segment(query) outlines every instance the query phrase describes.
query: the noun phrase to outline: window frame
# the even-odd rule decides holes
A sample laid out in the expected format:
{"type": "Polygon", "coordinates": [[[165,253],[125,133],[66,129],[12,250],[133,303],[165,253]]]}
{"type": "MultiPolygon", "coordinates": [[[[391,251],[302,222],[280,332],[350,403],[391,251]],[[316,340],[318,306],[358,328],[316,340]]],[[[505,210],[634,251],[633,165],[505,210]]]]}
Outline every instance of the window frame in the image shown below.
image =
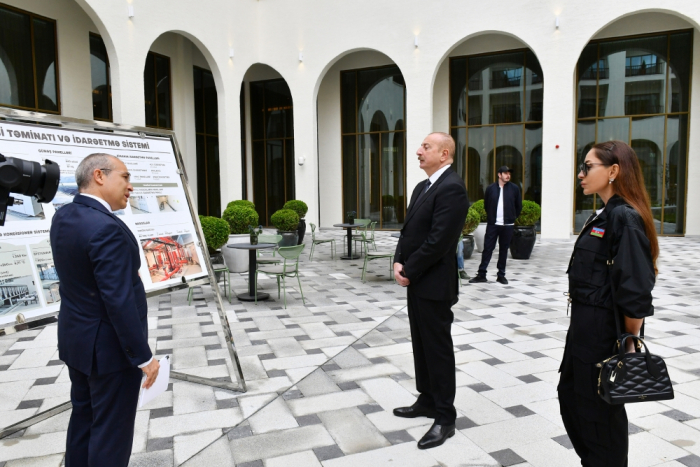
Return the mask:
{"type": "MultiPolygon", "coordinates": [[[[107,69],[106,77],[107,81],[108,99],[108,118],[99,118],[95,116],[93,110],[93,120],[100,121],[113,122],[112,90],[111,89],[111,66],[109,60],[109,56],[105,45],[105,54],[107,69]]],[[[89,38],[96,37],[100,39],[104,46],[104,41],[101,35],[97,33],[90,31],[89,34],[89,38]]],[[[91,91],[91,93],[94,92],[94,86],[91,91]]],[[[92,82],[91,85],[92,88],[92,82]]]]}
{"type": "Polygon", "coordinates": [[[2,3],[0,9],[5,9],[29,16],[32,61],[33,77],[34,100],[35,106],[31,107],[0,103],[0,106],[5,107],[51,114],[57,115],[61,115],[62,110],[61,101],[60,79],[58,45],[58,24],[57,20],[2,3]],[[38,102],[39,98],[38,91],[38,79],[36,69],[36,47],[34,29],[34,18],[54,24],[54,54],[55,58],[54,62],[56,94],[56,101],[57,111],[42,109],[38,107],[38,102]]]}
{"type": "MultiPolygon", "coordinates": [[[[154,84],[153,82],[154,89],[155,103],[156,113],[155,111],[157,125],[150,125],[146,123],[145,126],[149,128],[156,128],[160,129],[173,130],[174,126],[174,111],[172,103],[173,88],[172,87],[172,68],[171,57],[149,50],[146,59],[153,58],[154,62],[154,84]],[[165,58],[168,60],[168,73],[169,95],[170,121],[171,125],[170,127],[160,126],[158,95],[157,82],[158,84],[157,68],[155,62],[156,57],[165,58]]],[[[145,111],[145,94],[144,96],[144,113],[145,111]]],[[[145,70],[145,63],[144,68],[145,70]]]]}

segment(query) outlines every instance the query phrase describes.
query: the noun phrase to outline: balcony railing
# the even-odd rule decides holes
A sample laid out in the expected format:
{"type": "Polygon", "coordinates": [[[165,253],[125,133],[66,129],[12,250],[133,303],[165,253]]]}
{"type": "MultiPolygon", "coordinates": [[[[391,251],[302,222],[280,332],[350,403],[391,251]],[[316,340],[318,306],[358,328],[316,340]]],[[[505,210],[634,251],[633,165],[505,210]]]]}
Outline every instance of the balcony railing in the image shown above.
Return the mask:
{"type": "Polygon", "coordinates": [[[666,70],[665,69],[665,63],[659,62],[652,64],[648,65],[644,63],[640,65],[629,65],[625,67],[625,76],[628,77],[651,75],[664,74],[666,70]]]}

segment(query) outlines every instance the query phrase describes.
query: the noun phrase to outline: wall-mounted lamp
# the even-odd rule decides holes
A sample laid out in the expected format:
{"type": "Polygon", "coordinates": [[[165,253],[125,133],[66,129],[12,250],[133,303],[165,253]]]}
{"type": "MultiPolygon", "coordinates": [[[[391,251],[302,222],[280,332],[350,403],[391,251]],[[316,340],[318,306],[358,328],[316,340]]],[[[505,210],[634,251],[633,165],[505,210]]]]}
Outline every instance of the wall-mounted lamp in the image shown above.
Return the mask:
{"type": "Polygon", "coordinates": [[[127,8],[127,13],[129,18],[133,18],[135,16],[134,11],[134,6],[132,5],[128,5],[127,8]]]}
{"type": "Polygon", "coordinates": [[[299,52],[298,58],[299,62],[303,62],[303,52],[299,52]]]}
{"type": "Polygon", "coordinates": [[[558,29],[559,29],[560,23],[559,17],[558,15],[555,19],[555,28],[558,29]]]}
{"type": "Polygon", "coordinates": [[[234,58],[234,48],[229,48],[229,58],[234,58]]]}
{"type": "Polygon", "coordinates": [[[419,43],[418,36],[416,35],[414,38],[414,45],[417,49],[419,45],[419,43]]]}
{"type": "Polygon", "coordinates": [[[301,155],[302,156],[298,156],[297,161],[299,166],[303,166],[305,162],[305,156],[301,155]]]}

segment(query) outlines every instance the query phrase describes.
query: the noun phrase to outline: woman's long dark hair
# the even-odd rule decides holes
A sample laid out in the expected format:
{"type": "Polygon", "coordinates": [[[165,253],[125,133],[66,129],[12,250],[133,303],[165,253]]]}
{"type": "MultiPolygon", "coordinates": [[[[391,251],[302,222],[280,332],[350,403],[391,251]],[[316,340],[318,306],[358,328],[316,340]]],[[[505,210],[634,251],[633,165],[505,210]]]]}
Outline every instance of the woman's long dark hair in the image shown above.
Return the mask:
{"type": "Polygon", "coordinates": [[[650,250],[655,270],[658,274],[656,263],[659,253],[659,248],[657,234],[651,210],[649,195],[646,189],[639,160],[634,150],[627,143],[620,141],[611,141],[597,144],[592,147],[598,159],[606,166],[617,164],[621,168],[613,184],[614,193],[618,195],[639,213],[643,221],[646,234],[650,242],[650,250]]]}

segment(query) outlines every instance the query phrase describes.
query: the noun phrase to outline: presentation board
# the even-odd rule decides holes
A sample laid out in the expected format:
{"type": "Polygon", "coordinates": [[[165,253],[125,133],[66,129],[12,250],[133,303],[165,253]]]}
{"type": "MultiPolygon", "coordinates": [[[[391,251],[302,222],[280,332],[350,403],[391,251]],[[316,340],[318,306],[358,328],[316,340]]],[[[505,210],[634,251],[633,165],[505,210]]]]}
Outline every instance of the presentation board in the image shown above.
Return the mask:
{"type": "Polygon", "coordinates": [[[0,226],[0,328],[15,322],[17,314],[21,313],[27,321],[59,312],[60,304],[60,279],[56,274],[49,237],[51,220],[56,211],[72,201],[78,191],[74,171],[83,159],[92,153],[104,153],[118,157],[127,166],[134,189],[126,209],[114,212],[132,231],[141,247],[141,264],[140,275],[147,293],[167,288],[174,284],[208,276],[205,259],[198,238],[172,140],[168,138],[131,132],[124,134],[83,129],[65,128],[0,120],[0,152],[6,157],[14,157],[41,163],[48,159],[60,165],[61,177],[57,195],[51,203],[42,204],[30,197],[12,195],[24,203],[9,207],[4,228],[0,226]]]}

